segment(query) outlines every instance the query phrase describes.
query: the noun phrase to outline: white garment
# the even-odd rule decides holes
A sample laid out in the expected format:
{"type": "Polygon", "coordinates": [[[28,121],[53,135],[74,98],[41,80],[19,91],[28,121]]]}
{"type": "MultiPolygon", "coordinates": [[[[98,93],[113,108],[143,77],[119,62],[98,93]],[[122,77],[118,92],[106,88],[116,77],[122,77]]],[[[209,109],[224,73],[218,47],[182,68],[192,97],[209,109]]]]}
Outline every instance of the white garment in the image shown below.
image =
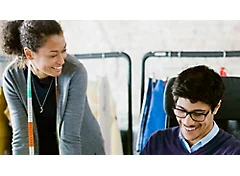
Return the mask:
{"type": "Polygon", "coordinates": [[[98,99],[99,101],[98,116],[97,118],[101,128],[105,142],[105,150],[106,154],[111,155],[122,155],[123,153],[121,137],[119,129],[117,120],[115,103],[112,96],[110,89],[109,83],[107,77],[105,76],[100,79],[98,89],[98,99]]]}
{"type": "Polygon", "coordinates": [[[95,118],[99,117],[98,116],[98,110],[99,102],[98,98],[97,93],[99,82],[100,81],[92,80],[88,80],[87,95],[88,100],[90,108],[95,118]]]}

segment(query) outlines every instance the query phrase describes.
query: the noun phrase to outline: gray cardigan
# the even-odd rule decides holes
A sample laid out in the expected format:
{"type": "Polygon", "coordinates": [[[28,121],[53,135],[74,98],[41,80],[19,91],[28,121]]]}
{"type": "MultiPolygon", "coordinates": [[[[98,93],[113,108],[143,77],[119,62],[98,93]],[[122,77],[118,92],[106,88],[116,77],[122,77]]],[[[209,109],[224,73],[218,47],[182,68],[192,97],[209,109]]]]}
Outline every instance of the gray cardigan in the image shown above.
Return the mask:
{"type": "MultiPolygon", "coordinates": [[[[60,154],[70,155],[105,154],[104,147],[104,143],[100,128],[98,123],[91,111],[88,103],[86,94],[87,84],[87,73],[85,67],[75,57],[68,55],[64,64],[62,73],[58,78],[59,95],[57,108],[58,118],[56,123],[59,136],[59,146],[60,154]]],[[[27,88],[26,81],[23,70],[18,67],[16,61],[15,61],[6,68],[3,74],[3,88],[5,97],[9,107],[11,120],[13,131],[13,138],[12,142],[13,154],[17,154],[28,155],[28,135],[27,100],[27,88]]],[[[34,126],[34,134],[35,154],[38,154],[38,135],[35,117],[33,114],[34,126]]]]}

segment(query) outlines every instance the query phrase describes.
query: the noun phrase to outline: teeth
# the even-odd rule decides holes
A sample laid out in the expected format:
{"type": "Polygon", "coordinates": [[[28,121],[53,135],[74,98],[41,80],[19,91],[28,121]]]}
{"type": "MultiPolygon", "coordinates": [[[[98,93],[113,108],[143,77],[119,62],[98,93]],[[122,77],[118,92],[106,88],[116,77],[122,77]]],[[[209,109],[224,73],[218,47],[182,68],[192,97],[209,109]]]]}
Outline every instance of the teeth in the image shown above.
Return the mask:
{"type": "Polygon", "coordinates": [[[55,69],[62,69],[62,66],[58,67],[52,67],[55,69]]]}
{"type": "Polygon", "coordinates": [[[196,129],[197,128],[189,128],[185,127],[186,130],[188,131],[192,131],[196,129]]]}

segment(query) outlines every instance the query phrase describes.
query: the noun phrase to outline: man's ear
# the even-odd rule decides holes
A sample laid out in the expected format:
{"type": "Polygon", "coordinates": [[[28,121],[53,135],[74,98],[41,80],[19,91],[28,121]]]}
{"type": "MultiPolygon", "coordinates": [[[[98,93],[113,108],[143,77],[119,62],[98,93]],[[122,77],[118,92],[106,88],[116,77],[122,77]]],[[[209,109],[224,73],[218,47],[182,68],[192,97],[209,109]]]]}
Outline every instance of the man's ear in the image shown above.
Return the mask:
{"type": "Polygon", "coordinates": [[[32,50],[27,47],[24,47],[24,53],[27,59],[28,60],[32,60],[33,58],[33,52],[31,51],[32,50]]]}
{"type": "Polygon", "coordinates": [[[213,112],[214,115],[216,115],[221,105],[222,100],[221,99],[215,108],[213,112]]]}

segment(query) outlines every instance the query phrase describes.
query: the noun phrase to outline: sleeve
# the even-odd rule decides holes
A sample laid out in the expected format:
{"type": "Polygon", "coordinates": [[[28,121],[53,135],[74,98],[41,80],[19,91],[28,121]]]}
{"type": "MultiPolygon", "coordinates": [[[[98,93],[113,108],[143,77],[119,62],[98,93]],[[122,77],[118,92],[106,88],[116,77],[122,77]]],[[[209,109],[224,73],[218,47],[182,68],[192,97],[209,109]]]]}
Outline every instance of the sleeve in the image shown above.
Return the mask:
{"type": "Polygon", "coordinates": [[[17,95],[18,89],[17,91],[17,86],[14,82],[13,76],[7,71],[3,74],[3,89],[10,113],[11,122],[12,126],[13,137],[12,138],[12,147],[13,155],[27,155],[28,153],[28,131],[27,114],[22,102],[21,101],[18,94],[17,95]]]}
{"type": "Polygon", "coordinates": [[[153,144],[152,143],[152,137],[150,137],[143,149],[140,153],[140,155],[150,155],[153,153],[151,151],[153,150],[151,149],[153,144]]]}
{"type": "Polygon", "coordinates": [[[159,149],[164,150],[162,145],[163,143],[163,132],[162,134],[160,130],[158,131],[157,131],[151,135],[145,146],[140,154],[141,155],[155,155],[159,154],[159,149]]]}
{"type": "Polygon", "coordinates": [[[82,122],[83,122],[85,107],[85,103],[87,103],[86,99],[87,83],[87,72],[84,66],[81,63],[81,65],[77,67],[76,71],[75,71],[69,84],[68,93],[67,99],[66,106],[63,116],[63,121],[61,125],[60,138],[61,142],[60,143],[60,148],[61,154],[70,155],[82,155],[81,136],[82,122]]]}

